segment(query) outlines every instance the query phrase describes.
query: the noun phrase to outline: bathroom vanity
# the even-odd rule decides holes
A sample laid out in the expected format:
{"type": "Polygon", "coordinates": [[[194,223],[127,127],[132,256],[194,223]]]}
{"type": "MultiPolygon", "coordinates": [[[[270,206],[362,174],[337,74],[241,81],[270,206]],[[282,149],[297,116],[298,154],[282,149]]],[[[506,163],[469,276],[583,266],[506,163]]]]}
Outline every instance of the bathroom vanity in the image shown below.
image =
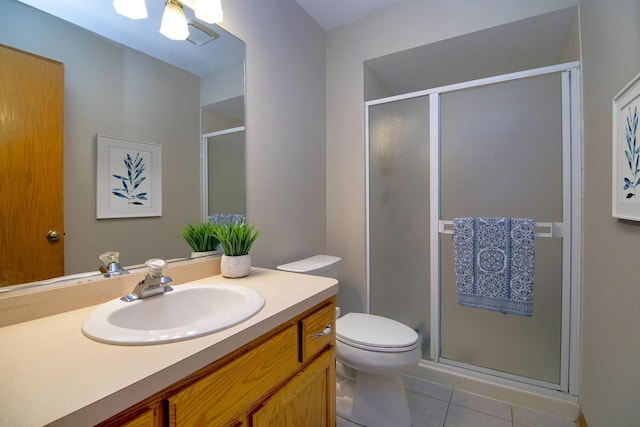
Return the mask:
{"type": "MultiPolygon", "coordinates": [[[[262,426],[267,425],[333,425],[335,421],[335,402],[334,323],[337,280],[255,268],[249,277],[241,279],[226,279],[218,275],[192,280],[190,284],[207,283],[234,283],[255,289],[265,297],[265,305],[255,316],[235,326],[206,336],[167,344],[128,346],[111,345],[94,341],[83,335],[80,329],[83,319],[94,309],[94,305],[1,327],[0,334],[3,350],[0,354],[3,378],[0,394],[0,412],[3,424],[27,426],[54,425],[112,425],[143,426],[178,425],[262,426]]],[[[169,271],[175,282],[180,272],[169,271]]]]}
{"type": "Polygon", "coordinates": [[[330,299],[285,323],[272,332],[242,347],[225,357],[188,376],[153,396],[100,424],[100,426],[233,426],[330,426],[335,422],[335,384],[334,333],[322,334],[327,324],[334,325],[335,301],[330,299]]]}

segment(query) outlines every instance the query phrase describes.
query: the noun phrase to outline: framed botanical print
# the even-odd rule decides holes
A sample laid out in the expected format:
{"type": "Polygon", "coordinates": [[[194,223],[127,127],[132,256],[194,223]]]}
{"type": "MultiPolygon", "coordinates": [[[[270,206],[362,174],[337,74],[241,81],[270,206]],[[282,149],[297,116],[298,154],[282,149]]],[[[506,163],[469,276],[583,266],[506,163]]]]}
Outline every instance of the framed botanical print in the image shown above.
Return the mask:
{"type": "Polygon", "coordinates": [[[640,98],[640,73],[618,94],[613,99],[613,113],[612,194],[612,215],[617,218],[631,220],[640,221],[640,140],[638,140],[638,133],[640,98]]]}
{"type": "Polygon", "coordinates": [[[98,135],[97,140],[97,218],[153,217],[162,215],[162,159],[161,146],[157,144],[98,135]]]}

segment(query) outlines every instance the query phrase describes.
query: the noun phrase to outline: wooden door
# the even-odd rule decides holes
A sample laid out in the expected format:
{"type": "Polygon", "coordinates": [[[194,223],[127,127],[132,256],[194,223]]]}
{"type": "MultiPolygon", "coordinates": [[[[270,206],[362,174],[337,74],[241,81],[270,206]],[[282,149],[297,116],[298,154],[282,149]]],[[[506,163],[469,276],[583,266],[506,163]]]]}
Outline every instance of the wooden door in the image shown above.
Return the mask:
{"type": "Polygon", "coordinates": [[[0,286],[5,286],[64,275],[63,183],[63,65],[58,62],[0,45],[0,286]],[[52,242],[46,237],[52,229],[59,233],[60,240],[52,242]]]}

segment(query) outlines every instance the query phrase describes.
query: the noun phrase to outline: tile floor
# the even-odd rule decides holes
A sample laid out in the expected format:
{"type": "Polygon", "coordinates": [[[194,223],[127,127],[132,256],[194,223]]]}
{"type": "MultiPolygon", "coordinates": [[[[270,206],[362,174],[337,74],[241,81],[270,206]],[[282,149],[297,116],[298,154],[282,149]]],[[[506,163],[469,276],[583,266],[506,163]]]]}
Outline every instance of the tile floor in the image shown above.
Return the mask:
{"type": "MultiPolygon", "coordinates": [[[[463,391],[439,384],[409,376],[404,376],[404,383],[413,419],[413,427],[576,427],[575,421],[554,416],[463,391]]],[[[336,423],[337,427],[359,427],[345,420],[340,419],[336,423]]]]}

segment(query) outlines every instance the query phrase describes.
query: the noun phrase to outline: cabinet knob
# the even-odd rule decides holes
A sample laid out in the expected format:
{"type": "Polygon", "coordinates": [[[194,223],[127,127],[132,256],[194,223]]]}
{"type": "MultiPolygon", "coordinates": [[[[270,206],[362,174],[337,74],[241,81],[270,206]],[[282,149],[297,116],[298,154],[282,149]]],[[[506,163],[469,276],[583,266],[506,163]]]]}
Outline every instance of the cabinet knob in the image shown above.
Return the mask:
{"type": "Polygon", "coordinates": [[[331,332],[331,324],[329,323],[327,323],[326,327],[320,332],[313,333],[311,336],[312,338],[313,339],[328,336],[331,332]]]}

